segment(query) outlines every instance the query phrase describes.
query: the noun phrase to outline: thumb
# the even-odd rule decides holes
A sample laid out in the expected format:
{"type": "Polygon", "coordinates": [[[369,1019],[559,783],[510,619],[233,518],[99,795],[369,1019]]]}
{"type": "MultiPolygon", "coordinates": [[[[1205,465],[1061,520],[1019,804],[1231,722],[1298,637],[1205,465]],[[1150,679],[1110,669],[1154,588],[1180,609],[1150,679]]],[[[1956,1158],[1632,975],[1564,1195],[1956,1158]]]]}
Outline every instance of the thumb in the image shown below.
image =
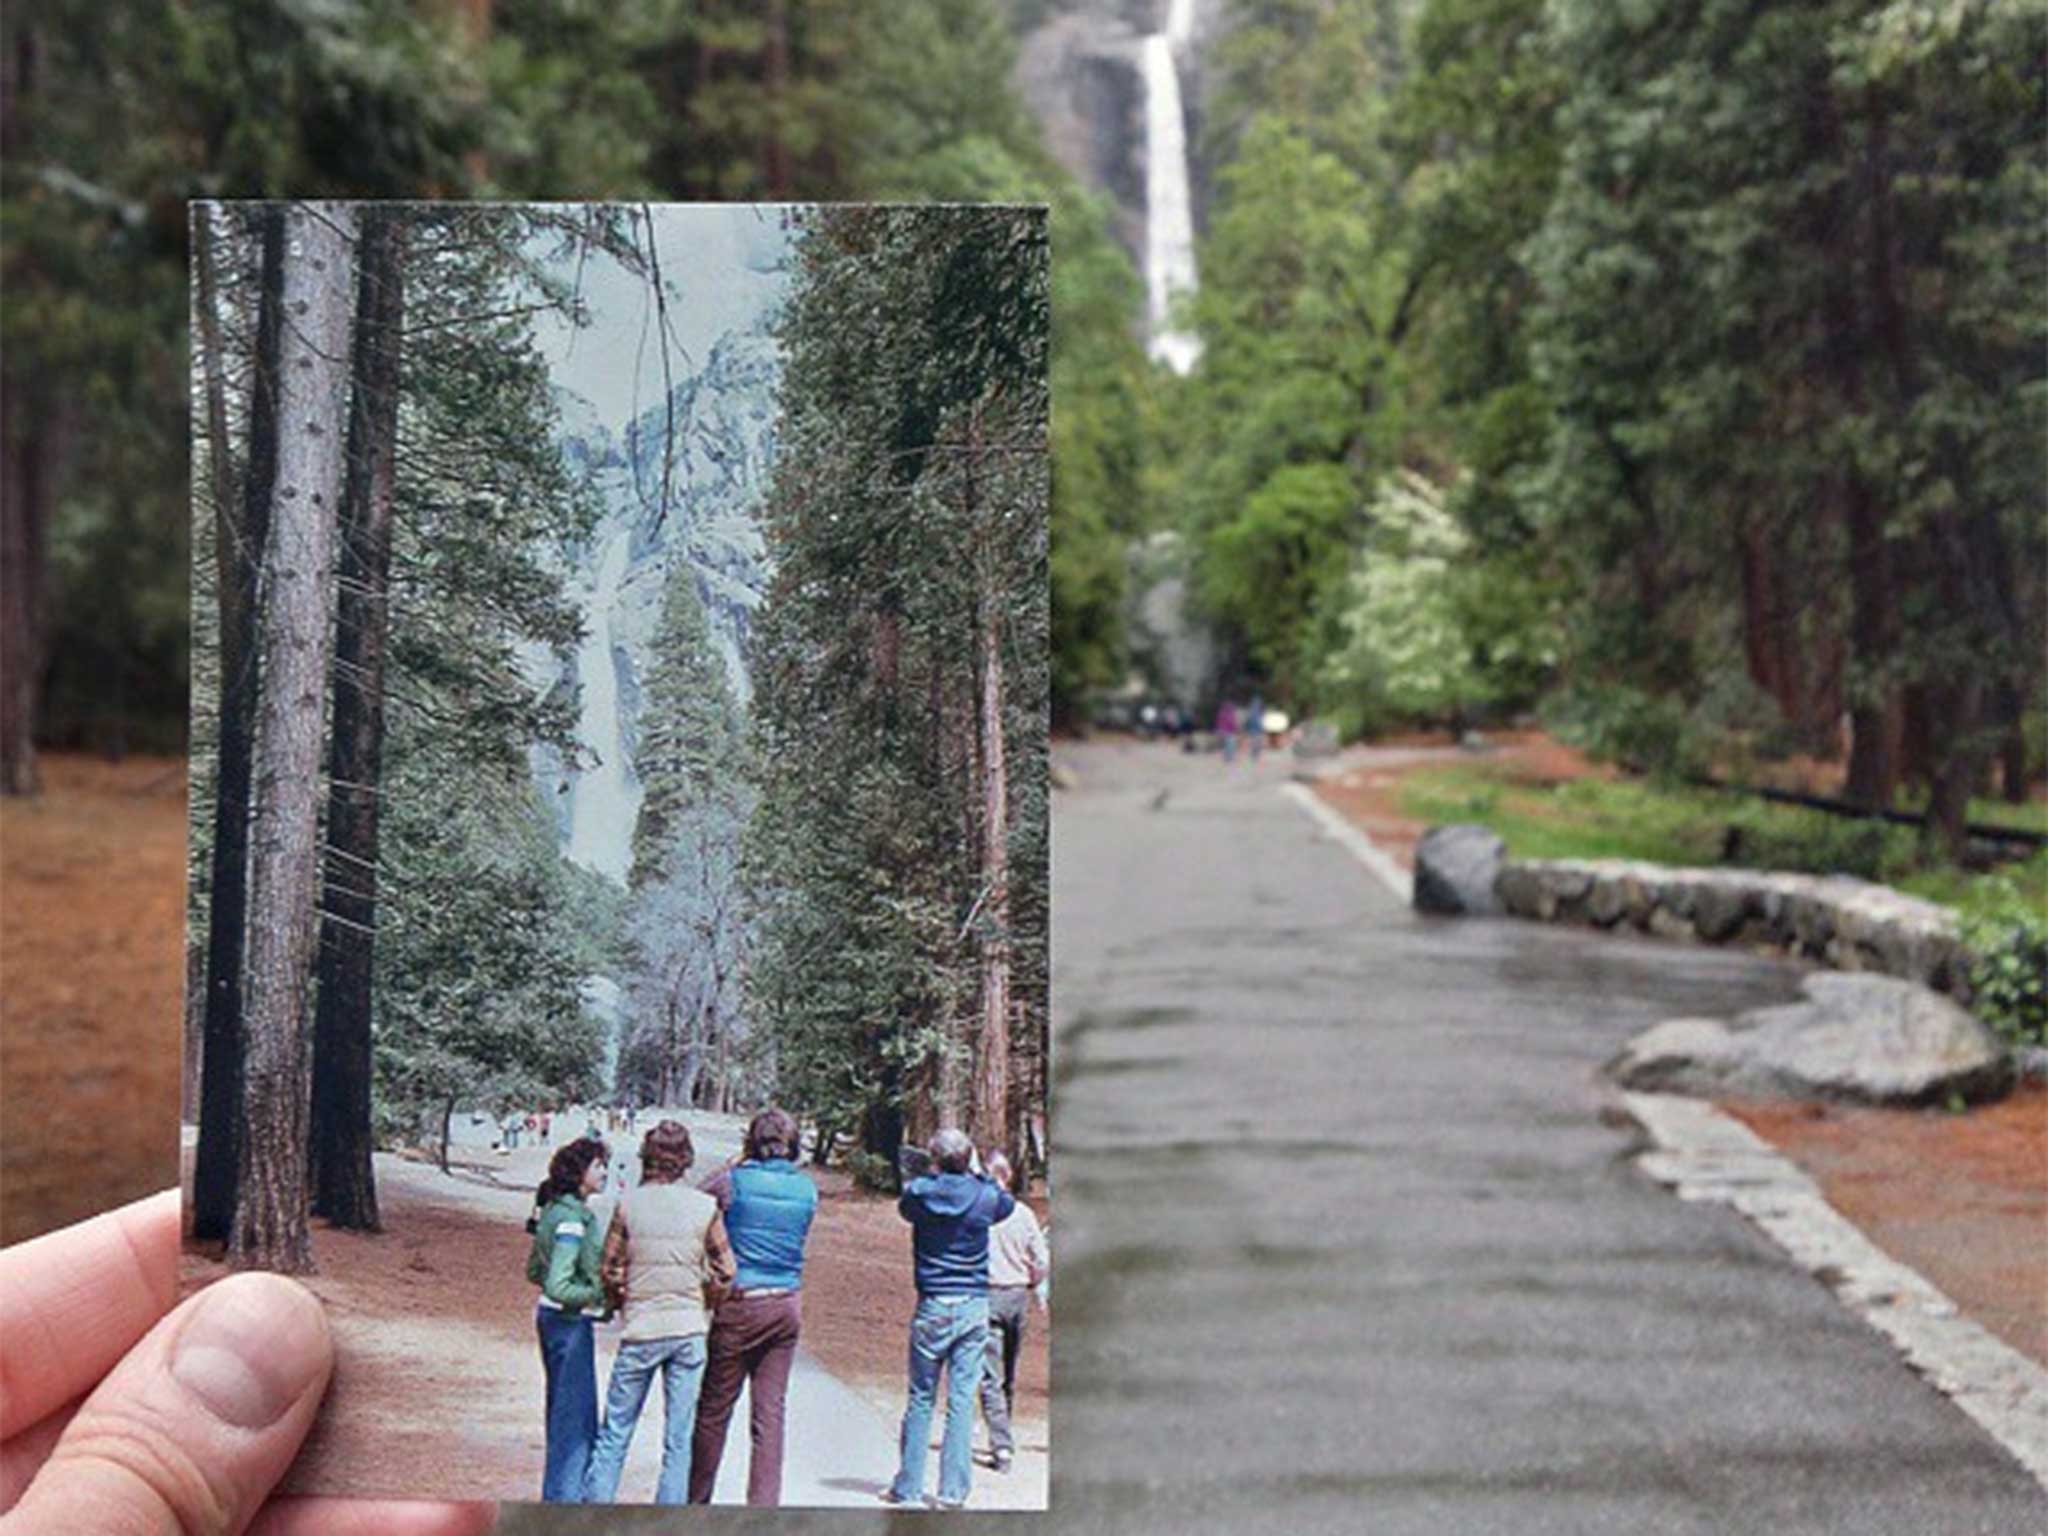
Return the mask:
{"type": "Polygon", "coordinates": [[[240,1536],[292,1459],[310,1427],[333,1368],[333,1348],[326,1318],[305,1288],[275,1275],[249,1273],[225,1278],[183,1303],[141,1340],[82,1405],[16,1508],[0,1522],[0,1536],[42,1536],[86,1530],[117,1536],[240,1536]]]}

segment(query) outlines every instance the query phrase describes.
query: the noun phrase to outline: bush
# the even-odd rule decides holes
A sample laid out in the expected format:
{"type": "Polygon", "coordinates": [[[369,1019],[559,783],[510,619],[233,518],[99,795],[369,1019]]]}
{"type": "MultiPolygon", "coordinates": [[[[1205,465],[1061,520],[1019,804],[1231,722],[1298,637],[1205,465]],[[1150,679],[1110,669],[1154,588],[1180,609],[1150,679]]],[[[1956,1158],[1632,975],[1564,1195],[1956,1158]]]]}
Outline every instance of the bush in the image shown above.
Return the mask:
{"type": "Polygon", "coordinates": [[[1751,868],[1853,876],[1872,881],[1883,881],[1911,857],[1912,832],[1872,820],[1846,820],[1815,813],[1751,814],[1731,818],[1727,862],[1751,868]]]}
{"type": "Polygon", "coordinates": [[[2048,1045],[2048,917],[2012,878],[2000,876],[1982,882],[1962,921],[1962,934],[1975,957],[1970,975],[1975,1013],[2004,1037],[2015,1044],[2048,1045]]]}
{"type": "Polygon", "coordinates": [[[1662,777],[1678,777],[1703,772],[1707,765],[1702,743],[1680,702],[1625,685],[1603,686],[1571,685],[1546,699],[1539,712],[1543,725],[1557,738],[1599,759],[1662,777]]]}
{"type": "Polygon", "coordinates": [[[898,1188],[895,1164],[890,1159],[867,1151],[855,1150],[848,1155],[846,1165],[857,1187],[875,1193],[894,1194],[898,1188]]]}

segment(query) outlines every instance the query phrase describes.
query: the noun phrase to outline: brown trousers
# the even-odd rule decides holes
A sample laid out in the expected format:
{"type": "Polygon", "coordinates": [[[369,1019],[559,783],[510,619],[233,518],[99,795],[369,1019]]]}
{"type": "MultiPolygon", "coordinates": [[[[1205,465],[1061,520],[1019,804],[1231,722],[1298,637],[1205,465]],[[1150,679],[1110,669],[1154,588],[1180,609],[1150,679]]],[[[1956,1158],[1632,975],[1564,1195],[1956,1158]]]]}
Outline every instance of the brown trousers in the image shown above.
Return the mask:
{"type": "Polygon", "coordinates": [[[708,1340],[708,1362],[699,1400],[693,1440],[689,1500],[696,1505],[710,1503],[732,1413],[743,1385],[750,1383],[751,1452],[747,1496],[749,1506],[780,1506],[786,1397],[800,1326],[800,1297],[792,1295],[727,1301],[715,1312],[708,1340]]]}

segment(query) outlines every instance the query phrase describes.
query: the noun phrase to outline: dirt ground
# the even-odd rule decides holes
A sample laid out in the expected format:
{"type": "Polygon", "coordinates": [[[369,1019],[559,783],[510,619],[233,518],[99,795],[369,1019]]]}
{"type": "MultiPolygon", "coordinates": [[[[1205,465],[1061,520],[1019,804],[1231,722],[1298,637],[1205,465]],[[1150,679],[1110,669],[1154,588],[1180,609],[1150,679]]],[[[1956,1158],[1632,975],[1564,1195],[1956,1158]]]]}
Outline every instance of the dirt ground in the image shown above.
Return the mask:
{"type": "Polygon", "coordinates": [[[1999,1103],[1961,1114],[1783,1103],[1736,1103],[1722,1106],[1788,1155],[1819,1183],[1827,1200],[1898,1260],[1928,1276],[1966,1314],[2022,1353],[2048,1366],[2048,1085],[2033,1083],[1999,1103]]]}
{"type": "Polygon", "coordinates": [[[52,755],[42,758],[45,792],[35,799],[0,799],[0,1242],[13,1243],[168,1186],[175,1180],[180,1059],[185,845],[185,769],[181,759],[135,757],[114,765],[91,757],[52,755]]]}
{"type": "MultiPolygon", "coordinates": [[[[1798,1104],[1733,1104],[1724,1106],[1816,1179],[1826,1198],[1888,1254],[1923,1273],[1973,1319],[2023,1353],[2048,1365],[2048,1086],[2033,1084],[2000,1103],[1957,1114],[1798,1104]]],[[[1316,791],[1409,869],[1425,825],[1400,814],[1397,789],[1404,774],[1446,757],[1447,739],[1440,734],[1389,739],[1369,751],[1355,751],[1315,785],[1316,791]]],[[[1491,736],[1498,751],[1484,760],[1530,782],[1554,782],[1607,771],[1537,730],[1491,736]]],[[[1802,784],[1826,786],[1826,765],[1808,764],[1802,784]]]]}

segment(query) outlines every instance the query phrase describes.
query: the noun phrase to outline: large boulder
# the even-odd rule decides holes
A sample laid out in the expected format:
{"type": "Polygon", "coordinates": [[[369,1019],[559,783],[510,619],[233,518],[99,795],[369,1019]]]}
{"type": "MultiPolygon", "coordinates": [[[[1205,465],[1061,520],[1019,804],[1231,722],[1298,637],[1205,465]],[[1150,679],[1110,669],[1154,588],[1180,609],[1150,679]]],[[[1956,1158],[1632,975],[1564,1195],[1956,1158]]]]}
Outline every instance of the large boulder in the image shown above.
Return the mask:
{"type": "Polygon", "coordinates": [[[1879,974],[1822,972],[1804,978],[1801,1001],[1743,1012],[1725,1026],[1710,1020],[1671,1020],[1637,1036],[1606,1068],[1616,1080],[1633,1089],[1703,1095],[1763,1095],[1901,1105],[1983,1100],[2000,1096],[2012,1086],[2015,1071],[2007,1050],[1982,1024],[1955,1002],[1919,985],[1879,974]]]}
{"type": "Polygon", "coordinates": [[[1416,846],[1412,904],[1420,911],[1452,915],[1498,915],[1504,910],[1494,891],[1505,853],[1503,841],[1488,828],[1469,823],[1430,828],[1416,846]]]}

